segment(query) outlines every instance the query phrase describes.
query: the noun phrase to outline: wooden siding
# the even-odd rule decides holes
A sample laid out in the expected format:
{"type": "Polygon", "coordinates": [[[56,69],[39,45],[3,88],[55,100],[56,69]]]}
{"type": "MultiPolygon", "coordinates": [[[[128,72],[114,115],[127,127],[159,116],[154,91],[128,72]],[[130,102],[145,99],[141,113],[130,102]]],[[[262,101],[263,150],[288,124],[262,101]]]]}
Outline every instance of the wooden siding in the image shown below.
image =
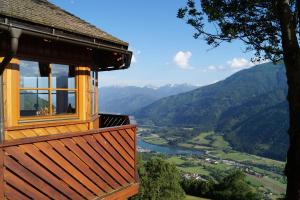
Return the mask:
{"type": "Polygon", "coordinates": [[[9,141],[10,140],[19,139],[28,137],[32,137],[50,135],[67,133],[74,132],[82,131],[86,131],[89,129],[88,124],[89,123],[78,123],[76,124],[62,125],[54,124],[51,126],[47,126],[45,125],[41,126],[35,125],[37,126],[25,126],[21,127],[11,128],[5,131],[5,140],[9,141]]]}
{"type": "Polygon", "coordinates": [[[136,127],[131,125],[107,128],[83,132],[60,134],[14,140],[7,142],[0,146],[0,192],[0,198],[13,200],[16,199],[125,199],[137,193],[138,191],[138,181],[136,175],[136,127]]]}
{"type": "MultiPolygon", "coordinates": [[[[93,129],[97,129],[100,128],[100,123],[99,118],[100,118],[99,115],[95,115],[97,116],[92,119],[91,120],[91,126],[93,129]]],[[[102,127],[101,128],[105,128],[103,127],[102,127]]]]}

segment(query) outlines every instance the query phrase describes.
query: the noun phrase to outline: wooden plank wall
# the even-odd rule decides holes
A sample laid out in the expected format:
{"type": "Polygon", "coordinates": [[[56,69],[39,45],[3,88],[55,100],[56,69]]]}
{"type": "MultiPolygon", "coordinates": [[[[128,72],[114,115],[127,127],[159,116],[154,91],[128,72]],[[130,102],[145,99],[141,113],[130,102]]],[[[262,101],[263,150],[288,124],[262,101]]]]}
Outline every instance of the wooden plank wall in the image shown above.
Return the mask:
{"type": "Polygon", "coordinates": [[[57,199],[61,200],[68,199],[94,199],[98,197],[107,199],[125,199],[133,195],[138,191],[137,187],[128,189],[127,193],[123,191],[121,198],[116,197],[116,191],[122,191],[132,185],[137,185],[136,172],[136,129],[133,125],[123,126],[124,127],[101,129],[84,132],[79,134],[71,133],[32,138],[21,139],[16,141],[8,142],[0,147],[4,154],[2,157],[4,168],[0,169],[0,175],[3,174],[4,178],[3,182],[4,188],[0,188],[4,193],[5,199],[13,200],[16,199],[57,199]],[[113,194],[110,198],[109,194],[113,194]]]}
{"type": "Polygon", "coordinates": [[[16,128],[16,130],[13,130],[5,131],[5,140],[9,141],[10,140],[19,139],[29,137],[33,137],[58,134],[64,133],[77,132],[81,131],[85,131],[89,130],[88,123],[77,123],[79,124],[62,125],[48,126],[32,127],[16,128]]]}

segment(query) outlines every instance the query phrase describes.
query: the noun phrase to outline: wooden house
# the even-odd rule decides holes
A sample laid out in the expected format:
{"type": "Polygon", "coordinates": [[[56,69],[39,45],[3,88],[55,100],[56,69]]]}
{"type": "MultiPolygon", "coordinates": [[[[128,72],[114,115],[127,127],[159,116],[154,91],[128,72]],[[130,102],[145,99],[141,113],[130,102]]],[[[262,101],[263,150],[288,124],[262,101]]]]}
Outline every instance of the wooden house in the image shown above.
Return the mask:
{"type": "Polygon", "coordinates": [[[0,144],[0,199],[20,200],[35,199],[126,199],[138,193],[139,185],[136,166],[136,126],[130,123],[129,116],[102,114],[98,114],[98,75],[103,71],[127,69],[130,65],[132,54],[128,49],[128,44],[50,3],[46,0],[0,0],[0,144]]]}

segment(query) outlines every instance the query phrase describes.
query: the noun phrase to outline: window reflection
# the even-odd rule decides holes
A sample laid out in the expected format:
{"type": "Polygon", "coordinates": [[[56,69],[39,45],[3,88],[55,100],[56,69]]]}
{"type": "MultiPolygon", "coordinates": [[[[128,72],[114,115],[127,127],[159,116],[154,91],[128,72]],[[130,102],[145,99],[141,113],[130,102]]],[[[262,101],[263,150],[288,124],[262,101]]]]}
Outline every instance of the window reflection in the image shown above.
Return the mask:
{"type": "Polygon", "coordinates": [[[20,116],[43,116],[61,114],[72,114],[76,113],[76,91],[75,66],[64,65],[58,64],[49,64],[40,62],[28,61],[20,61],[20,116]]]}
{"type": "Polygon", "coordinates": [[[49,111],[49,94],[47,90],[22,90],[20,93],[20,115],[23,116],[45,116],[50,114],[49,111]]]}
{"type": "Polygon", "coordinates": [[[56,91],[52,93],[52,104],[53,114],[65,114],[76,113],[76,94],[75,92],[65,91],[56,91]]]}
{"type": "Polygon", "coordinates": [[[20,61],[20,87],[23,88],[48,88],[48,79],[50,72],[48,64],[35,62],[31,61],[20,61]]]}
{"type": "Polygon", "coordinates": [[[52,75],[52,88],[65,88],[74,89],[75,87],[75,67],[73,66],[63,65],[57,64],[53,64],[51,65],[52,75]]]}

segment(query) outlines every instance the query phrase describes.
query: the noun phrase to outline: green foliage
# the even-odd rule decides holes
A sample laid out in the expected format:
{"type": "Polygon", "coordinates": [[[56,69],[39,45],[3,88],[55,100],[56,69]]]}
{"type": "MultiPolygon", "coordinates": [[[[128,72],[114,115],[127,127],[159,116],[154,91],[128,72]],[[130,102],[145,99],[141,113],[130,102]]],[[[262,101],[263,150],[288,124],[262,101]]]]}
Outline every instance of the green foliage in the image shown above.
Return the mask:
{"type": "Polygon", "coordinates": [[[193,179],[183,179],[181,183],[182,188],[183,188],[186,193],[187,194],[200,197],[205,197],[210,198],[212,195],[213,190],[214,186],[215,183],[212,181],[205,181],[193,179]]]}
{"type": "Polygon", "coordinates": [[[215,186],[213,194],[214,199],[219,200],[246,200],[244,199],[251,200],[257,200],[261,199],[261,196],[256,193],[255,192],[247,183],[245,180],[246,175],[241,172],[241,171],[235,170],[237,171],[233,171],[227,176],[220,181],[220,183],[215,186]]]}
{"type": "Polygon", "coordinates": [[[206,181],[191,179],[183,179],[181,184],[186,193],[190,195],[204,197],[217,200],[257,200],[261,199],[261,195],[250,186],[245,179],[246,176],[241,171],[236,170],[228,172],[230,173],[226,176],[220,176],[220,180],[217,182],[213,182],[212,180],[206,181]]]}
{"type": "Polygon", "coordinates": [[[185,195],[180,185],[180,175],[178,171],[175,166],[166,162],[161,159],[157,158],[153,158],[146,162],[147,163],[139,165],[139,173],[141,184],[140,192],[138,196],[131,198],[137,200],[142,200],[146,199],[153,200],[179,200],[184,199],[185,195]]]}

